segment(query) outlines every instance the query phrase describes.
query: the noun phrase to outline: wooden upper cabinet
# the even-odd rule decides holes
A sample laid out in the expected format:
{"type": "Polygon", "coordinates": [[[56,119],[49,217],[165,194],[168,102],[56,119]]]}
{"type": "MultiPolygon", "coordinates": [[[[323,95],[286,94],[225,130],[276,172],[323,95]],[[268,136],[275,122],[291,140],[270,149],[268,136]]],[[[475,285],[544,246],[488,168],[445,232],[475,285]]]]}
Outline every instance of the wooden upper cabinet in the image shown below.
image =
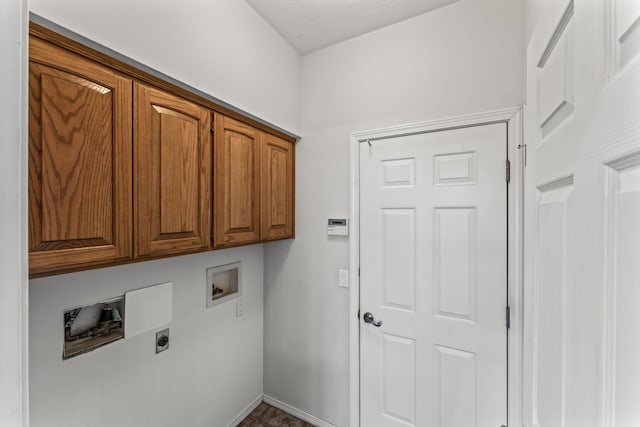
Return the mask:
{"type": "Polygon", "coordinates": [[[135,225],[136,229],[135,256],[140,257],[175,254],[206,249],[210,247],[211,226],[211,168],[210,113],[205,108],[174,95],[136,82],[134,88],[135,135],[134,140],[134,171],[135,225]]]}
{"type": "Polygon", "coordinates": [[[261,132],[250,126],[222,115],[215,115],[214,146],[214,247],[230,246],[260,241],[259,196],[259,176],[261,132]]]}
{"type": "Polygon", "coordinates": [[[131,194],[131,160],[132,80],[107,68],[31,36],[29,66],[29,260],[31,276],[131,258],[132,253],[131,194]]]}
{"type": "Polygon", "coordinates": [[[294,144],[272,135],[265,133],[263,138],[261,158],[261,240],[271,240],[293,238],[294,232],[294,144]]]}
{"type": "Polygon", "coordinates": [[[284,133],[104,54],[91,49],[37,24],[31,22],[29,44],[29,124],[28,169],[29,275],[35,277],[228,247],[294,237],[294,140],[284,133]]]}

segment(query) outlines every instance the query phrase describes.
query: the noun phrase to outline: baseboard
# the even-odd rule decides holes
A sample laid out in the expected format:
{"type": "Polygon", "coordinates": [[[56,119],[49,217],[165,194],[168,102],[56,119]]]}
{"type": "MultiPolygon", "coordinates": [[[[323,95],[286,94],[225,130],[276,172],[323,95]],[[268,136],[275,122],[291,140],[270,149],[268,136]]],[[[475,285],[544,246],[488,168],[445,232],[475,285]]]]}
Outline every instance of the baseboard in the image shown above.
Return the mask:
{"type": "Polygon", "coordinates": [[[254,399],[248,406],[229,423],[228,422],[227,427],[235,427],[251,413],[255,408],[259,406],[263,399],[262,393],[254,399]]]}
{"type": "Polygon", "coordinates": [[[265,394],[261,397],[264,402],[282,410],[296,417],[314,425],[318,427],[336,427],[336,426],[305,412],[298,409],[286,403],[280,401],[276,399],[265,394]]]}

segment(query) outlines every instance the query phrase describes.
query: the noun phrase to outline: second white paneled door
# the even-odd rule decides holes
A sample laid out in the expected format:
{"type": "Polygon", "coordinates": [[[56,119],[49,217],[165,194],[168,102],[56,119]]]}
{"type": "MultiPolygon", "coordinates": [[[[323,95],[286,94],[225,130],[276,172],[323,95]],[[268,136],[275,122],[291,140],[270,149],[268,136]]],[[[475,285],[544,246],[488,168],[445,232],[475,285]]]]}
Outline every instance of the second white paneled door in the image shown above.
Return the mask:
{"type": "Polygon", "coordinates": [[[505,315],[507,300],[507,184],[505,168],[507,156],[507,124],[501,123],[400,137],[361,143],[360,154],[360,239],[361,285],[360,307],[361,425],[368,427],[416,426],[423,427],[499,427],[507,424],[507,333],[505,315]]]}

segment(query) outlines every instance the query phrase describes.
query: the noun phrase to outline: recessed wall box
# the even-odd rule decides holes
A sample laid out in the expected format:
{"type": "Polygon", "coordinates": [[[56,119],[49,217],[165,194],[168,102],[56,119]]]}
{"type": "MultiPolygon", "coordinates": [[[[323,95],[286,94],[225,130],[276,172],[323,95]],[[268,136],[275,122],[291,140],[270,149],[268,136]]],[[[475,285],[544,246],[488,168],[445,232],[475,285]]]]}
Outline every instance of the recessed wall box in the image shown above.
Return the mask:
{"type": "Polygon", "coordinates": [[[63,360],[85,353],[118,340],[123,339],[124,335],[124,297],[121,297],[67,310],[64,311],[64,335],[63,360]]]}
{"type": "Polygon", "coordinates": [[[219,303],[240,297],[242,294],[242,262],[234,263],[208,268],[206,271],[206,307],[208,308],[219,303]]]}
{"type": "Polygon", "coordinates": [[[348,236],[348,219],[344,218],[341,219],[337,218],[329,218],[328,221],[328,235],[348,236]]]}

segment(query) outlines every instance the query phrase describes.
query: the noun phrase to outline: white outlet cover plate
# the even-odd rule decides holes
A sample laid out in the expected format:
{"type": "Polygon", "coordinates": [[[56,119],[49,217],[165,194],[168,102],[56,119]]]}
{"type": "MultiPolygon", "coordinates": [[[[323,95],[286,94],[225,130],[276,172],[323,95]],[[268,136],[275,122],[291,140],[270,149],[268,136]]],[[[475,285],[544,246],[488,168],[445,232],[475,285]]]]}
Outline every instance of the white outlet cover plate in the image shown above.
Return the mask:
{"type": "Polygon", "coordinates": [[[349,271],[346,269],[340,269],[338,270],[339,274],[339,286],[342,287],[349,287],[349,271]]]}
{"type": "Polygon", "coordinates": [[[244,313],[244,299],[240,298],[236,300],[236,317],[239,317],[243,315],[244,313]]]}

